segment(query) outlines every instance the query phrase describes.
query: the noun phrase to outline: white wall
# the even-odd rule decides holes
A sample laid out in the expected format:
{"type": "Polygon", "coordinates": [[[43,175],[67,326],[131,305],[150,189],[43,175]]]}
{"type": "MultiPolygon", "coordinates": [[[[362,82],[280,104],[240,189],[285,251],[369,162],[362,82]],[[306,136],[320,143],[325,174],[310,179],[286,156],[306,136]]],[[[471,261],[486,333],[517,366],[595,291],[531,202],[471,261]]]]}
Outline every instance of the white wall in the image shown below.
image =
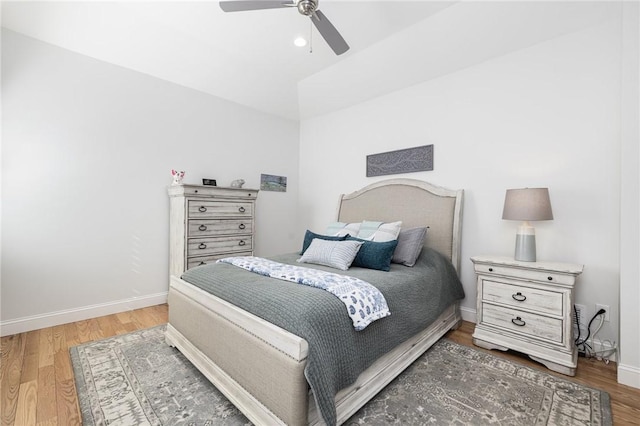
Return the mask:
{"type": "MultiPolygon", "coordinates": [[[[596,302],[611,306],[611,322],[606,324],[598,337],[617,341],[618,323],[620,176],[620,18],[612,20],[514,52],[352,107],[301,122],[300,174],[301,224],[320,232],[335,216],[335,207],[339,193],[352,191],[381,178],[365,178],[365,156],[369,154],[434,143],[434,171],[409,174],[402,176],[426,180],[441,186],[465,189],[461,278],[466,292],[463,309],[467,319],[475,313],[476,282],[469,256],[482,254],[513,255],[517,223],[501,219],[505,189],[522,187],[549,187],[555,220],[536,223],[538,260],[581,263],[586,266],[577,286],[577,303],[584,304],[593,315],[596,302]]],[[[407,50],[407,55],[420,53],[407,50]]]]}
{"type": "Polygon", "coordinates": [[[625,11],[622,22],[622,44],[623,52],[621,93],[622,97],[621,138],[621,258],[620,301],[620,355],[618,367],[618,382],[640,388],[640,314],[638,308],[640,304],[640,167],[640,124],[640,87],[639,83],[640,75],[639,53],[640,49],[640,5],[636,2],[625,2],[623,6],[625,11]]]}
{"type": "Polygon", "coordinates": [[[186,170],[185,182],[200,184],[203,177],[216,178],[220,186],[228,185],[235,178],[245,178],[245,187],[259,188],[261,172],[289,177],[287,193],[261,192],[258,197],[256,251],[259,256],[281,252],[299,244],[295,241],[298,169],[298,123],[261,113],[215,97],[67,51],[3,29],[2,36],[2,228],[1,317],[4,334],[148,304],[163,303],[168,287],[168,200],[166,188],[171,182],[170,169],[186,170]]]}

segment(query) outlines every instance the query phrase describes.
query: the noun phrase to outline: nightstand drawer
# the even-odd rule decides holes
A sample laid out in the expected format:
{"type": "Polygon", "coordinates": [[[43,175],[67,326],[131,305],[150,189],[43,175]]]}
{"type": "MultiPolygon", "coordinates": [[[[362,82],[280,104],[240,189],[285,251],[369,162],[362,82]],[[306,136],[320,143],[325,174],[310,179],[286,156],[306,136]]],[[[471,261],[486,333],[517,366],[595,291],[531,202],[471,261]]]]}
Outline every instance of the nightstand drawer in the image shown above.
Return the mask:
{"type": "Polygon", "coordinates": [[[511,278],[516,278],[525,280],[559,284],[572,285],[575,281],[575,276],[562,274],[552,271],[546,271],[531,269],[524,269],[516,267],[497,265],[480,264],[475,264],[475,271],[480,274],[503,276],[511,278]]]}
{"type": "Polygon", "coordinates": [[[484,279],[482,287],[482,300],[494,303],[502,304],[511,306],[515,308],[535,312],[557,316],[563,316],[563,294],[561,293],[524,286],[517,285],[493,281],[484,279]]]}
{"type": "Polygon", "coordinates": [[[563,320],[552,318],[523,311],[487,304],[485,304],[483,308],[481,323],[490,325],[507,329],[511,331],[524,334],[533,338],[549,342],[554,342],[559,344],[563,344],[563,320]]]}

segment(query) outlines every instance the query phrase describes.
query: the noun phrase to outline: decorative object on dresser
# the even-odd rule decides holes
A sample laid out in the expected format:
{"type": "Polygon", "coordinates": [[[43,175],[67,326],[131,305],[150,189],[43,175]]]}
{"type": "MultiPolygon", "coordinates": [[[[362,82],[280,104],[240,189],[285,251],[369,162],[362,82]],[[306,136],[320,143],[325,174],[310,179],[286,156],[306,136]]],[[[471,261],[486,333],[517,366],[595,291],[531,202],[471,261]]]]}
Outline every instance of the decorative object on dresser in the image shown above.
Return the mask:
{"type": "Polygon", "coordinates": [[[473,343],[483,348],[504,350],[511,349],[527,354],[531,358],[553,370],[573,377],[577,364],[577,349],[574,345],[572,315],[576,277],[582,273],[583,265],[547,262],[523,262],[504,257],[486,256],[471,257],[477,277],[477,322],[473,336],[473,343]]]}
{"type": "Polygon", "coordinates": [[[217,182],[215,179],[211,179],[203,178],[202,181],[203,181],[203,185],[210,186],[217,186],[217,182]]]}
{"type": "Polygon", "coordinates": [[[185,175],[185,171],[177,171],[172,169],[171,171],[173,179],[172,184],[173,185],[182,185],[182,182],[185,175]]]}
{"type": "Polygon", "coordinates": [[[242,188],[245,182],[244,179],[235,179],[237,180],[233,180],[230,185],[233,188],[242,188]]]}
{"type": "Polygon", "coordinates": [[[549,195],[548,188],[525,188],[523,189],[509,189],[506,191],[505,200],[502,218],[508,220],[518,220],[523,221],[516,235],[515,260],[523,261],[536,262],[535,228],[529,224],[529,221],[548,220],[552,220],[553,217],[549,195]]]}
{"type": "Polygon", "coordinates": [[[170,202],[170,275],[179,276],[188,269],[229,256],[253,256],[255,201],[259,190],[192,185],[181,185],[168,187],[170,202]]]}

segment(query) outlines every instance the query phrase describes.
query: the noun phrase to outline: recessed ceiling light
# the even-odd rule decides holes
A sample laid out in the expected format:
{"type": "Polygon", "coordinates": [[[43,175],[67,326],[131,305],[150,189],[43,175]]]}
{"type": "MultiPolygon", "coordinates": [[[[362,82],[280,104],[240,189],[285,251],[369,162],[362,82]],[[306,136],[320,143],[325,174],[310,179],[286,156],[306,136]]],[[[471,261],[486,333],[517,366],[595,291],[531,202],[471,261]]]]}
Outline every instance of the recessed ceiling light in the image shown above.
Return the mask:
{"type": "Polygon", "coordinates": [[[294,41],[294,45],[298,47],[303,47],[307,45],[307,41],[305,38],[301,37],[297,37],[294,41]]]}

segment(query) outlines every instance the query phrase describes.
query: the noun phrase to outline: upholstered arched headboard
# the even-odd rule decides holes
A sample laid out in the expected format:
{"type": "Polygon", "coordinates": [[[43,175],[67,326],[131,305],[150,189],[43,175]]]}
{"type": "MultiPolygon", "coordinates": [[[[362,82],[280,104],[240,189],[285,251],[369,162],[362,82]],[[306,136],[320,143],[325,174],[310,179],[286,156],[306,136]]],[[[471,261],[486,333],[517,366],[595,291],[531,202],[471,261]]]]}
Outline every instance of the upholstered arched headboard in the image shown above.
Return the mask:
{"type": "Polygon", "coordinates": [[[411,179],[390,179],[374,183],[350,194],[344,194],[340,197],[337,217],[339,222],[358,222],[365,220],[390,222],[402,220],[404,229],[426,226],[429,228],[425,238],[425,245],[438,251],[450,259],[456,270],[460,272],[461,238],[462,212],[463,206],[463,190],[452,190],[436,186],[423,181],[411,179]]]}

